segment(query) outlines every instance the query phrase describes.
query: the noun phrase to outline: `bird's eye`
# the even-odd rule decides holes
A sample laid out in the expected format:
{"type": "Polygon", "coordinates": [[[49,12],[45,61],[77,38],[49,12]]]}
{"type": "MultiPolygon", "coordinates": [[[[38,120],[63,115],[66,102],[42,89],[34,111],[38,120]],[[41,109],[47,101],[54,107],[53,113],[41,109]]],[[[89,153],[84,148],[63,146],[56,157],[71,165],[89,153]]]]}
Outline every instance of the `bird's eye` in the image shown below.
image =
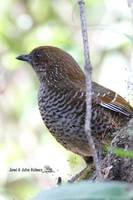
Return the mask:
{"type": "Polygon", "coordinates": [[[33,59],[34,62],[39,62],[46,61],[47,57],[47,54],[41,49],[36,49],[31,52],[33,59]]]}
{"type": "Polygon", "coordinates": [[[35,57],[38,59],[42,57],[41,53],[40,52],[36,52],[35,57]]]}

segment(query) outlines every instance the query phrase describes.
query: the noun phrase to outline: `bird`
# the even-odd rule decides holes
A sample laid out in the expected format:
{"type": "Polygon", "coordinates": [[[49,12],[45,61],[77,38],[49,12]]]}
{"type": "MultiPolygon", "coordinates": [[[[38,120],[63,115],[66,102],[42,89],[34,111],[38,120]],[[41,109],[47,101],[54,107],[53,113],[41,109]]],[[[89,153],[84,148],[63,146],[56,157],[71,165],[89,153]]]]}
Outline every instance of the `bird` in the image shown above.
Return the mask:
{"type": "MultiPolygon", "coordinates": [[[[85,75],[76,61],[72,56],[63,50],[57,47],[49,46],[40,46],[32,50],[29,54],[20,55],[16,58],[19,60],[28,62],[31,65],[37,76],[40,84],[38,95],[38,104],[41,116],[44,123],[56,140],[68,150],[73,152],[83,157],[86,162],[92,162],[92,158],[93,154],[89,145],[85,132],[86,101],[86,86],[85,75]]],[[[117,131],[127,124],[133,115],[133,109],[130,105],[125,99],[115,92],[95,82],[92,82],[92,105],[91,128],[91,133],[93,138],[96,145],[97,152],[100,152],[100,146],[108,145],[113,136],[113,132],[117,131]]]]}

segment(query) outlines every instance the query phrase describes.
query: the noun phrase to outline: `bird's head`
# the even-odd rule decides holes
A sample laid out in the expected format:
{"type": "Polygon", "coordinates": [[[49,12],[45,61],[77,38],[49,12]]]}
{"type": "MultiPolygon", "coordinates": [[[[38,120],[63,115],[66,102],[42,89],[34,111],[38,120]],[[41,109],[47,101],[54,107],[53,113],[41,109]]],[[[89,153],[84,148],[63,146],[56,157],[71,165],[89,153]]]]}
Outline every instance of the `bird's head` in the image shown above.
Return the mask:
{"type": "Polygon", "coordinates": [[[85,81],[84,73],[82,71],[77,63],[73,58],[73,57],[64,51],[56,47],[48,46],[42,46],[37,48],[36,48],[28,54],[18,56],[17,59],[20,60],[25,61],[31,64],[37,75],[40,81],[40,82],[44,82],[49,85],[57,86],[58,85],[62,86],[64,85],[66,86],[71,83],[73,86],[73,84],[84,85],[85,81]]]}

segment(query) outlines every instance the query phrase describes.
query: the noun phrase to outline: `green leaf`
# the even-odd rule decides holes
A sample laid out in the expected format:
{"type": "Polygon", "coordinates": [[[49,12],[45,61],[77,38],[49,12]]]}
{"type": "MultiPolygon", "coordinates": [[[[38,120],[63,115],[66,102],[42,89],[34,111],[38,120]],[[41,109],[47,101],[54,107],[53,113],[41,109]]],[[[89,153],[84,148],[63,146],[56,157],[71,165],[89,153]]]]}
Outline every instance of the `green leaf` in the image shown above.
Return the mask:
{"type": "Polygon", "coordinates": [[[132,188],[130,188],[128,184],[117,182],[104,182],[100,183],[96,182],[85,181],[83,182],[82,182],[74,184],[68,184],[61,186],[45,191],[41,192],[38,196],[33,199],[34,200],[131,200],[132,197],[133,199],[133,192],[132,188]]]}
{"type": "Polygon", "coordinates": [[[112,152],[118,156],[121,157],[129,158],[133,158],[133,151],[131,150],[126,150],[122,148],[112,148],[112,152]]]}

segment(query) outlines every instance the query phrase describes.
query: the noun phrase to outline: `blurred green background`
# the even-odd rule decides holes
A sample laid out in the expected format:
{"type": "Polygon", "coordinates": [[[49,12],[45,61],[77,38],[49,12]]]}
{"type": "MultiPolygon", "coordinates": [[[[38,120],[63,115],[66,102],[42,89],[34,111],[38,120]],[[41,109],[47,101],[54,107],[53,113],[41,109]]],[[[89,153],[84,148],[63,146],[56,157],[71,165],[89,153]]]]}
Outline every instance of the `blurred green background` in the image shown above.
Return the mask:
{"type": "MultiPolygon", "coordinates": [[[[37,103],[37,94],[39,83],[31,67],[24,63],[17,61],[15,57],[23,53],[27,53],[35,47],[42,45],[49,45],[56,46],[65,50],[71,54],[79,62],[80,66],[84,67],[83,56],[82,41],[78,5],[76,0],[7,0],[1,1],[0,12],[0,67],[0,200],[13,199],[17,199],[21,200],[31,198],[41,190],[51,187],[55,185],[59,176],[65,181],[86,165],[80,157],[69,152],[59,145],[44,126],[39,113],[37,103]],[[38,169],[51,167],[54,172],[50,173],[45,173],[32,171],[31,168],[38,169]],[[17,171],[11,172],[10,168],[17,171]],[[30,170],[23,172],[22,169],[30,170]]],[[[93,79],[98,82],[118,92],[125,97],[127,96],[127,66],[129,65],[131,49],[131,42],[128,36],[132,34],[131,14],[126,0],[121,0],[121,2],[114,0],[86,0],[89,34],[89,38],[91,55],[91,59],[93,66],[93,79]]]]}

